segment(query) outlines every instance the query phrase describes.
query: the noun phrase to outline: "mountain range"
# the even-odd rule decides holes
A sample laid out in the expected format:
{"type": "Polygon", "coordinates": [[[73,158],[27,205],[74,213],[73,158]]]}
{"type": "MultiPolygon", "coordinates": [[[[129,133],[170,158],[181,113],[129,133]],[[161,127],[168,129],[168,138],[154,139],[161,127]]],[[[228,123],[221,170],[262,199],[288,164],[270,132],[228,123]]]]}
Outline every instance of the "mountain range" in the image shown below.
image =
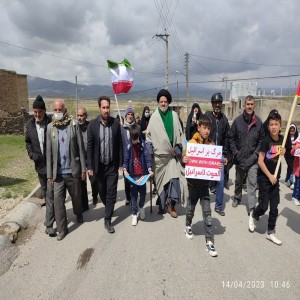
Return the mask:
{"type": "MultiPolygon", "coordinates": [[[[38,77],[27,76],[29,97],[34,97],[40,94],[44,97],[51,97],[72,98],[76,97],[76,84],[68,81],[58,81],[50,80],[38,77]]],[[[79,99],[90,99],[97,98],[101,95],[105,95],[113,97],[113,91],[111,86],[93,85],[87,85],[77,84],[77,94],[79,99]]],[[[118,95],[118,98],[131,99],[138,99],[148,101],[149,99],[155,99],[159,90],[164,87],[163,85],[159,87],[151,87],[134,84],[132,88],[128,94],[122,94],[118,95]]],[[[218,90],[196,85],[190,85],[190,97],[206,99],[209,100],[211,95],[216,92],[221,92],[224,96],[225,92],[225,89],[218,90]]],[[[185,97],[185,83],[180,82],[179,84],[175,83],[171,83],[169,86],[169,90],[175,100],[177,98],[184,99],[185,97]]],[[[290,89],[284,89],[281,91],[280,88],[259,88],[267,93],[265,94],[270,96],[272,89],[274,94],[279,96],[282,91],[282,95],[287,95],[290,89]]],[[[228,97],[230,92],[228,88],[228,97]]]]}

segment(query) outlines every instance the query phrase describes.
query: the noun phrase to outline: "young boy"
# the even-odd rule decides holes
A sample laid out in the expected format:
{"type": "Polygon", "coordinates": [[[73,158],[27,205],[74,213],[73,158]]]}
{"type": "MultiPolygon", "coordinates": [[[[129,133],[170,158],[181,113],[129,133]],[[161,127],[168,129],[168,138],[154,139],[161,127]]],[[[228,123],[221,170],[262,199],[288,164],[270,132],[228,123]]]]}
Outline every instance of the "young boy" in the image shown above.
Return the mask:
{"type": "MultiPolygon", "coordinates": [[[[140,136],[140,127],[135,124],[129,128],[130,138],[127,147],[124,151],[124,161],[123,166],[124,176],[130,175],[135,181],[139,180],[143,175],[150,173],[152,178],[155,175],[152,171],[151,158],[148,152],[144,141],[140,136]]],[[[138,208],[137,203],[138,193],[140,194],[139,209],[139,215],[141,220],[145,220],[145,213],[144,206],[146,194],[146,184],[141,186],[131,183],[130,184],[131,201],[132,221],[132,225],[135,226],[137,225],[138,208]]]]}
{"type": "MultiPolygon", "coordinates": [[[[217,256],[217,252],[215,248],[214,249],[213,239],[211,209],[210,205],[209,188],[209,181],[207,180],[187,178],[188,183],[189,195],[188,204],[187,202],[186,221],[185,234],[188,239],[192,239],[193,237],[192,229],[191,227],[196,205],[200,197],[200,204],[202,208],[202,212],[204,221],[205,236],[206,242],[205,249],[213,257],[217,256]]],[[[213,143],[208,137],[210,133],[211,126],[211,122],[209,118],[205,115],[200,117],[197,129],[199,131],[195,133],[189,143],[193,143],[213,145],[213,143]]],[[[189,156],[183,156],[182,163],[189,163],[189,156]]],[[[222,167],[222,163],[220,163],[219,169],[223,168],[222,167]]]]}
{"type": "Polygon", "coordinates": [[[281,127],[281,117],[277,112],[270,114],[267,121],[269,133],[262,141],[258,159],[259,170],[258,171],[258,181],[259,193],[258,206],[250,212],[249,223],[249,231],[254,233],[255,226],[254,219],[259,220],[260,216],[264,215],[268,208],[269,203],[270,205],[270,209],[268,223],[267,239],[280,246],[282,243],[275,235],[276,220],[278,215],[278,205],[280,201],[279,190],[279,181],[281,169],[281,165],[276,178],[274,175],[279,156],[285,154],[285,148],[282,148],[283,136],[279,134],[281,127]]]}

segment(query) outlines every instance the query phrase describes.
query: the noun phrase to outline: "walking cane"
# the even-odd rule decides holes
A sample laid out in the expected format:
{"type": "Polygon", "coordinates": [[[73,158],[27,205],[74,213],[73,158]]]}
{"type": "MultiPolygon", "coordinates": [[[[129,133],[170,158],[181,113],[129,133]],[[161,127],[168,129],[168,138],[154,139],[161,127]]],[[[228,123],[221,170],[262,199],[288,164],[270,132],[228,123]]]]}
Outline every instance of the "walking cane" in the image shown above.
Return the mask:
{"type": "Polygon", "coordinates": [[[150,213],[152,213],[152,177],[150,177],[150,213]]]}

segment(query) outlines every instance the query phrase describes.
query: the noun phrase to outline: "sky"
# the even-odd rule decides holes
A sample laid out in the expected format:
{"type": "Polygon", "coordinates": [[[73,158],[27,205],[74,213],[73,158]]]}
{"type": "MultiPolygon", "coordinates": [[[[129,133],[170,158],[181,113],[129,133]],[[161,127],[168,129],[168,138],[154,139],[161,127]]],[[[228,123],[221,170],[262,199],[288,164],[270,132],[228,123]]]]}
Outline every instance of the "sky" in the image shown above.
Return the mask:
{"type": "Polygon", "coordinates": [[[258,86],[269,87],[295,88],[300,76],[290,76],[300,74],[299,0],[263,0],[259,1],[245,0],[111,0],[104,1],[88,0],[83,1],[59,0],[46,1],[40,0],[0,0],[0,69],[14,70],[18,73],[53,80],[65,80],[74,82],[76,74],[80,84],[90,84],[111,85],[106,59],[120,62],[126,57],[135,69],[135,89],[154,89],[165,85],[166,43],[155,34],[168,34],[169,74],[169,85],[175,85],[179,81],[180,89],[184,89],[186,69],[185,64],[185,53],[189,54],[188,70],[190,86],[201,86],[223,90],[226,81],[246,79],[258,81],[258,86]]]}

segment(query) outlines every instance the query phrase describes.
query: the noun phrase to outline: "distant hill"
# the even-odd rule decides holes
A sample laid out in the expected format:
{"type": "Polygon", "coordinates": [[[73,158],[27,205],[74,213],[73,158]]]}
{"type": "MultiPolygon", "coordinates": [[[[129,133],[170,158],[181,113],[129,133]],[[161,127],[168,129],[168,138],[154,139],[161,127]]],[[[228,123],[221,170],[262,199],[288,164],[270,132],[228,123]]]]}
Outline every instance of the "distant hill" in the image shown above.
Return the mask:
{"type": "MultiPolygon", "coordinates": [[[[68,97],[75,98],[76,92],[75,84],[67,81],[56,81],[35,77],[28,76],[28,82],[29,96],[34,97],[39,94],[45,97],[62,97],[66,98],[68,97]]],[[[77,87],[78,91],[78,97],[90,99],[99,97],[101,95],[107,95],[111,97],[113,96],[113,91],[111,86],[91,85],[80,85],[79,83],[77,87]]],[[[141,98],[149,99],[150,98],[155,99],[158,92],[164,86],[156,87],[143,86],[134,84],[134,85],[129,94],[121,94],[117,97],[128,99],[141,98]]],[[[208,97],[213,93],[217,91],[215,90],[194,86],[190,86],[190,97],[208,97]]],[[[170,84],[169,90],[175,100],[177,97],[177,84],[170,84]]],[[[178,98],[185,98],[185,86],[181,82],[178,89],[179,93],[178,98]]]]}
{"type": "MultiPolygon", "coordinates": [[[[67,81],[56,81],[35,77],[28,76],[28,82],[29,96],[34,97],[39,94],[45,97],[58,97],[69,98],[67,97],[75,98],[76,91],[75,90],[75,84],[67,81]]],[[[122,94],[118,95],[118,98],[122,99],[145,99],[146,102],[150,98],[155,99],[158,92],[163,86],[159,87],[145,86],[134,84],[129,94],[122,94]]],[[[105,95],[113,97],[113,91],[111,86],[91,85],[82,85],[78,84],[78,97],[82,99],[86,98],[87,99],[97,98],[101,95],[105,95]]],[[[221,92],[224,96],[225,90],[220,90],[208,88],[199,85],[191,84],[190,87],[190,97],[210,100],[211,95],[216,92],[221,92]]],[[[287,96],[289,89],[280,90],[280,88],[269,88],[265,89],[261,87],[261,92],[265,91],[266,95],[270,95],[272,92],[278,95],[282,94],[287,96]]],[[[185,98],[185,84],[180,81],[178,88],[179,94],[178,96],[181,100],[185,98]]],[[[171,83],[169,86],[169,90],[174,100],[177,98],[177,84],[171,83]]],[[[228,88],[228,97],[230,92],[228,88]]]]}
{"type": "MultiPolygon", "coordinates": [[[[67,81],[56,81],[35,77],[28,76],[28,84],[29,94],[31,98],[39,94],[45,97],[70,97],[75,98],[76,94],[76,89],[75,84],[67,81]]],[[[112,87],[96,85],[77,85],[78,93],[79,98],[95,98],[100,96],[98,95],[104,95],[112,93],[112,87]]]]}

